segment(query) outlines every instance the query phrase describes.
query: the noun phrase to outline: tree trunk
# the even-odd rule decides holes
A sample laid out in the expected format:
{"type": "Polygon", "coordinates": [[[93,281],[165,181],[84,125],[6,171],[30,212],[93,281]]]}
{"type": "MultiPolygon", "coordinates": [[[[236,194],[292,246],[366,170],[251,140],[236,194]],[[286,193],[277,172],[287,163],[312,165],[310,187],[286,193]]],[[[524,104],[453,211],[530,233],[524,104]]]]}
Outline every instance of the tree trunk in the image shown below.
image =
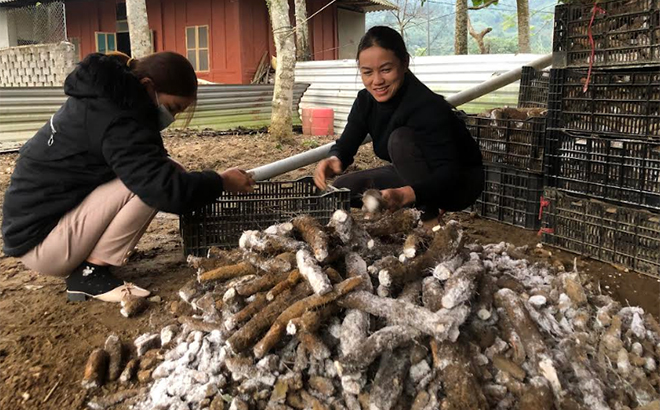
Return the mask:
{"type": "Polygon", "coordinates": [[[482,32],[478,33],[474,29],[469,18],[468,19],[468,27],[470,36],[474,38],[478,45],[481,54],[489,54],[490,50],[490,47],[486,46],[484,40],[485,36],[492,31],[491,27],[485,28],[482,32]]]}
{"type": "Polygon", "coordinates": [[[288,0],[267,0],[268,4],[277,56],[277,63],[272,109],[270,133],[275,140],[282,142],[292,138],[292,111],[293,89],[295,76],[294,72],[296,59],[296,53],[294,39],[291,28],[288,0]]]}
{"type": "Polygon", "coordinates": [[[468,35],[468,0],[456,0],[456,8],[455,31],[455,55],[464,55],[468,54],[468,41],[467,43],[468,35]]]}
{"type": "Polygon", "coordinates": [[[126,0],[127,18],[129,29],[130,44],[132,57],[137,58],[141,58],[149,55],[153,52],[149,27],[148,22],[146,3],[145,0],[126,0]]]}
{"type": "Polygon", "coordinates": [[[518,35],[519,53],[531,53],[530,40],[530,32],[529,9],[529,0],[517,0],[518,31],[518,35]]]}
{"type": "Polygon", "coordinates": [[[312,55],[309,42],[309,31],[307,19],[307,9],[306,0],[295,0],[296,37],[296,51],[297,61],[308,61],[312,59],[312,55]]]}

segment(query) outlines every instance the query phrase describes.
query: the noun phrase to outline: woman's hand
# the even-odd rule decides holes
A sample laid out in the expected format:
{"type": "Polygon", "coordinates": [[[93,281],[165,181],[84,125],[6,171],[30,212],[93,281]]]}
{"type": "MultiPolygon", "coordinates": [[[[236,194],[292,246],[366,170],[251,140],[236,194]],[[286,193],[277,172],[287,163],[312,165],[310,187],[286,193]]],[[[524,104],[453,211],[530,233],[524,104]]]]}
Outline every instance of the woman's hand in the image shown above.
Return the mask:
{"type": "Polygon", "coordinates": [[[343,168],[341,161],[338,157],[332,156],[334,157],[327,158],[319,162],[315,170],[314,176],[314,180],[315,184],[319,189],[324,190],[327,188],[327,179],[331,178],[341,173],[343,168]]]}
{"type": "Polygon", "coordinates": [[[223,180],[223,189],[228,192],[236,193],[251,192],[253,191],[253,187],[256,183],[250,174],[243,170],[236,168],[231,168],[220,174],[223,180]]]}
{"type": "Polygon", "coordinates": [[[387,209],[391,211],[395,211],[402,208],[415,202],[416,198],[414,191],[411,186],[407,186],[399,188],[382,190],[381,194],[386,203],[387,209]]]}

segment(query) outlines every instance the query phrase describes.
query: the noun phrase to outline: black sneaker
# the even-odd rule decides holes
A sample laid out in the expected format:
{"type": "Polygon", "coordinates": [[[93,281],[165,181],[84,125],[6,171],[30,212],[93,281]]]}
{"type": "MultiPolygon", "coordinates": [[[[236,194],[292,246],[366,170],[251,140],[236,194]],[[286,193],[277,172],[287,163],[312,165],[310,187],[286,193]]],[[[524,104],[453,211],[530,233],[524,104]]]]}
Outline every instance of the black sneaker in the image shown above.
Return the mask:
{"type": "Polygon", "coordinates": [[[151,293],[146,290],[125,282],[115,277],[111,274],[109,266],[100,266],[86,262],[77,267],[66,280],[67,292],[67,297],[69,301],[75,302],[84,301],[89,298],[93,298],[108,302],[120,302],[125,296],[129,294],[141,297],[146,297],[151,293]]]}

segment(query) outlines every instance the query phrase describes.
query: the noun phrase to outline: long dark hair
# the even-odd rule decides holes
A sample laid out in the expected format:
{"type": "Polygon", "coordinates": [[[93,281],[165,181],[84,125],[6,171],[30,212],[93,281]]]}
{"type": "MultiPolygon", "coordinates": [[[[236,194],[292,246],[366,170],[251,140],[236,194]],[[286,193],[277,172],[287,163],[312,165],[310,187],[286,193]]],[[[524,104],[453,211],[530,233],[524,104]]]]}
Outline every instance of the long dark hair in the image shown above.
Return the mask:
{"type": "Polygon", "coordinates": [[[198,86],[198,81],[194,69],[189,61],[183,56],[173,52],[165,51],[152,54],[148,56],[138,59],[131,58],[126,54],[119,52],[114,52],[108,53],[108,55],[119,60],[122,64],[126,65],[135,76],[140,80],[144,78],[150,78],[159,92],[182,97],[196,97],[198,86]]]}
{"type": "Polygon", "coordinates": [[[194,101],[186,111],[184,126],[189,125],[195,110],[197,98],[198,82],[196,74],[190,62],[184,56],[173,52],[165,51],[152,54],[143,58],[137,59],[132,58],[125,54],[120,52],[111,52],[106,54],[117,60],[122,65],[128,68],[133,75],[139,80],[146,78],[151,79],[157,91],[159,92],[182,97],[192,97],[194,101]]]}
{"type": "Polygon", "coordinates": [[[389,27],[383,26],[374,26],[366,32],[359,44],[356,59],[359,63],[359,56],[362,51],[371,47],[376,46],[392,51],[401,62],[406,69],[409,65],[410,57],[403,39],[401,35],[395,30],[389,27]]]}

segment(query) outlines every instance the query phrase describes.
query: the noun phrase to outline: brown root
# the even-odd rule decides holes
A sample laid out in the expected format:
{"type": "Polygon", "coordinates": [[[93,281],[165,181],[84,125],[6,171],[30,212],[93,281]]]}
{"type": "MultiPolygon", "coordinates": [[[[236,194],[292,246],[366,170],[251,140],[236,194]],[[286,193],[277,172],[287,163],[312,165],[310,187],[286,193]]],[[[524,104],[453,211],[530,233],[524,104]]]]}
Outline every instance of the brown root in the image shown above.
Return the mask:
{"type": "Polygon", "coordinates": [[[277,284],[267,293],[266,298],[270,301],[274,300],[277,296],[285,291],[294,287],[299,283],[302,278],[299,270],[296,269],[289,273],[288,277],[283,281],[277,284]]]}
{"type": "Polygon", "coordinates": [[[478,318],[484,321],[488,320],[491,318],[493,310],[493,298],[494,293],[497,289],[493,279],[490,275],[484,274],[480,276],[478,283],[478,297],[475,308],[478,318]]]}
{"type": "Polygon", "coordinates": [[[520,338],[528,357],[537,365],[540,355],[547,351],[543,338],[536,325],[531,318],[529,313],[520,297],[512,290],[505,288],[498,291],[494,296],[494,300],[497,307],[502,309],[506,314],[511,325],[520,338]]]}
{"type": "Polygon", "coordinates": [[[198,279],[200,283],[215,281],[224,281],[242,276],[253,275],[257,273],[256,269],[248,262],[242,262],[237,264],[221,267],[201,274],[198,279]]]}
{"type": "Polygon", "coordinates": [[[347,212],[343,210],[337,210],[333,215],[329,223],[330,228],[334,230],[342,243],[350,248],[358,251],[362,253],[367,252],[372,249],[377,245],[364,228],[357,224],[351,215],[347,212]]]}
{"type": "Polygon", "coordinates": [[[391,214],[386,215],[374,222],[366,224],[365,228],[368,234],[372,237],[384,237],[408,232],[419,226],[421,213],[415,209],[410,208],[406,209],[402,209],[391,214]]]}
{"type": "Polygon", "coordinates": [[[442,284],[433,276],[430,276],[423,279],[422,286],[423,284],[422,297],[423,305],[432,312],[436,312],[442,308],[442,297],[444,292],[442,284]]]}
{"type": "Polygon", "coordinates": [[[147,309],[149,302],[144,298],[128,294],[121,301],[121,308],[120,312],[123,316],[127,318],[135,316],[141,313],[147,309]]]}
{"type": "Polygon", "coordinates": [[[484,395],[480,384],[475,375],[474,370],[467,354],[467,350],[462,343],[457,343],[443,342],[433,346],[437,342],[433,339],[432,344],[432,350],[435,351],[434,356],[434,363],[442,381],[446,398],[442,409],[452,410],[473,409],[478,410],[482,409],[485,410],[489,408],[488,403],[484,395]]]}
{"type": "Polygon", "coordinates": [[[101,349],[94,349],[89,357],[84,370],[84,374],[82,382],[82,388],[89,389],[97,388],[103,385],[108,369],[108,364],[109,358],[108,353],[101,349]]]}
{"type": "Polygon", "coordinates": [[[248,297],[259,292],[263,292],[269,290],[279,283],[285,280],[289,277],[290,272],[280,272],[278,273],[267,273],[248,282],[239,284],[234,287],[236,291],[240,296],[248,297]]]}
{"type": "Polygon", "coordinates": [[[307,311],[331,302],[353,290],[360,285],[362,278],[350,278],[336,285],[333,290],[324,295],[314,295],[294,303],[278,316],[265,336],[255,346],[253,350],[255,357],[261,358],[278,342],[285,331],[287,325],[291,319],[299,317],[307,311]]]}
{"type": "Polygon", "coordinates": [[[442,311],[435,313],[427,309],[399,300],[379,297],[364,291],[358,291],[348,295],[338,301],[341,307],[361,310],[376,316],[383,317],[393,324],[399,324],[413,327],[422,332],[442,340],[447,339],[458,324],[463,324],[470,310],[466,308],[455,309],[451,311],[442,311]]]}
{"type": "Polygon", "coordinates": [[[451,309],[463,303],[468,301],[473,297],[476,286],[476,280],[484,273],[484,267],[478,256],[472,259],[457,270],[445,284],[444,294],[442,298],[442,308],[451,309]]]}
{"type": "Polygon", "coordinates": [[[410,342],[421,335],[419,331],[409,326],[404,326],[397,325],[386,327],[377,331],[370,336],[359,346],[340,359],[338,366],[341,374],[358,372],[364,370],[370,366],[372,362],[384,352],[393,350],[410,342]]]}
{"type": "Polygon", "coordinates": [[[311,333],[316,333],[322,324],[337,313],[338,307],[334,304],[330,304],[322,308],[315,310],[308,310],[301,316],[290,320],[287,326],[287,333],[291,335],[296,335],[299,331],[311,333]]]}
{"type": "Polygon", "coordinates": [[[248,320],[258,313],[265,307],[267,306],[269,302],[266,298],[266,295],[263,293],[259,293],[251,303],[240,311],[226,319],[224,323],[226,328],[229,330],[232,330],[242,323],[248,320]]]}
{"type": "Polygon", "coordinates": [[[112,334],[107,338],[103,349],[108,353],[108,370],[107,381],[114,381],[118,379],[121,374],[123,357],[123,346],[120,339],[116,334],[112,334]]]}
{"type": "Polygon", "coordinates": [[[292,304],[301,299],[309,295],[312,291],[308,283],[304,282],[298,285],[292,290],[286,290],[256,315],[236,332],[227,340],[227,344],[234,353],[242,352],[254,343],[264,331],[269,328],[279,315],[292,304]]]}
{"type": "Polygon", "coordinates": [[[303,345],[312,358],[316,360],[322,361],[331,357],[331,351],[321,339],[313,333],[303,331],[301,332],[297,332],[296,336],[303,345]]]}
{"type": "Polygon", "coordinates": [[[380,365],[373,382],[370,394],[370,409],[375,410],[392,410],[396,405],[403,392],[404,382],[410,368],[409,353],[404,349],[399,349],[393,352],[386,352],[381,359],[380,365]]]}
{"type": "Polygon", "coordinates": [[[292,222],[294,229],[299,232],[305,242],[310,246],[317,261],[323,262],[327,259],[329,252],[328,238],[321,225],[317,220],[310,216],[301,216],[293,219],[292,222]]]}

